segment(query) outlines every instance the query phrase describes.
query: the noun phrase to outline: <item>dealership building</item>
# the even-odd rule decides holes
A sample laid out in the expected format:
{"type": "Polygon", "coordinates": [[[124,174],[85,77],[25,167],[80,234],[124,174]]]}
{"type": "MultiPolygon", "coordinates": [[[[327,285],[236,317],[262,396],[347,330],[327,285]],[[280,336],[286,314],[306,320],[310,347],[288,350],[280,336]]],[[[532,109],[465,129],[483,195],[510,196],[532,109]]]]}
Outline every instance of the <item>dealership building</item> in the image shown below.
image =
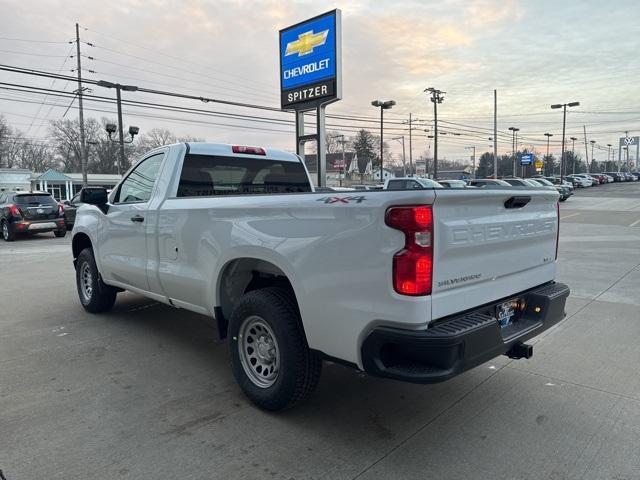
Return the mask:
{"type": "MultiPolygon", "coordinates": [[[[34,172],[28,169],[0,168],[0,192],[9,191],[47,191],[57,200],[70,200],[82,187],[82,173],[63,173],[54,169],[50,169],[42,173],[34,172]]],[[[89,186],[100,186],[109,189],[113,188],[120,180],[122,176],[115,174],[93,174],[87,174],[87,182],[89,186]]]]}

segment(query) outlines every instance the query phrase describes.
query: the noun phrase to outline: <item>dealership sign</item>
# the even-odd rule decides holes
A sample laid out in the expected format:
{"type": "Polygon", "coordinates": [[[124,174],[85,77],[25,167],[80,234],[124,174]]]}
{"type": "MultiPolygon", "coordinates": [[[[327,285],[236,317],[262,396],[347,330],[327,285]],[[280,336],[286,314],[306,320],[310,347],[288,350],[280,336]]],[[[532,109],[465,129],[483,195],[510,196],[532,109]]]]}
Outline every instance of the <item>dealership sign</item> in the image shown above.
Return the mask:
{"type": "Polygon", "coordinates": [[[534,160],[534,155],[531,153],[524,153],[520,155],[520,165],[525,166],[533,164],[534,160]]]}
{"type": "Polygon", "coordinates": [[[307,110],[323,104],[341,99],[341,11],[337,9],[280,30],[280,68],[281,108],[288,110],[307,110]]]}

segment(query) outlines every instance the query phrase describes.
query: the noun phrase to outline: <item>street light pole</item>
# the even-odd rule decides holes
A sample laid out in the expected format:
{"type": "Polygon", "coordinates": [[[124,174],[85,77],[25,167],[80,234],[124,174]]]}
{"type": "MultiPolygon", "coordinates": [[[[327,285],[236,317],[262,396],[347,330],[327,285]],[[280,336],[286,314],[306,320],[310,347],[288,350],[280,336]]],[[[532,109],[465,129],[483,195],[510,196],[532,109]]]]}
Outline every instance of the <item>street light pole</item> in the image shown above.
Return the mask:
{"type": "MultiPolygon", "coordinates": [[[[581,104],[578,102],[571,102],[563,104],[557,104],[551,105],[552,110],[553,109],[563,108],[563,119],[562,142],[562,149],[560,167],[560,171],[561,181],[563,180],[563,176],[565,159],[565,139],[566,123],[566,119],[567,107],[579,106],[581,104]]],[[[575,158],[574,161],[575,164],[575,158]]]]}
{"type": "Polygon", "coordinates": [[[545,176],[546,174],[546,163],[549,161],[549,147],[550,137],[554,135],[550,133],[544,133],[544,134],[547,138],[547,149],[546,158],[547,162],[546,161],[544,167],[545,176]]]}
{"type": "Polygon", "coordinates": [[[383,133],[383,111],[386,109],[391,109],[396,103],[394,100],[384,101],[375,100],[371,102],[372,106],[380,108],[380,179],[381,183],[384,183],[383,157],[384,150],[383,133]]]}
{"type": "Polygon", "coordinates": [[[610,170],[608,168],[608,164],[611,163],[611,158],[610,160],[611,154],[611,150],[612,144],[607,144],[608,150],[607,161],[606,170],[610,170]]]}
{"type": "Polygon", "coordinates": [[[519,128],[513,127],[509,127],[509,130],[512,131],[512,154],[513,158],[512,167],[512,176],[515,177],[516,175],[516,149],[516,132],[519,131],[519,128]]]}
{"type": "Polygon", "coordinates": [[[572,154],[573,170],[572,172],[575,176],[576,171],[576,167],[575,150],[575,142],[577,139],[577,137],[570,137],[570,138],[572,141],[572,154]]]}
{"type": "Polygon", "coordinates": [[[116,90],[117,109],[118,117],[118,132],[120,148],[118,161],[117,164],[117,171],[118,175],[122,174],[121,170],[125,162],[124,137],[123,123],[121,101],[121,90],[130,91],[137,91],[139,87],[131,85],[123,85],[101,80],[96,85],[108,88],[115,88],[116,90]]]}
{"type": "Polygon", "coordinates": [[[472,154],[472,178],[475,179],[476,177],[476,147],[474,146],[470,146],[472,147],[463,147],[466,149],[472,149],[473,153],[472,154]]]}
{"type": "Polygon", "coordinates": [[[406,165],[405,146],[404,135],[400,135],[402,136],[395,137],[391,139],[394,140],[401,141],[402,145],[403,157],[402,155],[403,161],[403,177],[406,177],[406,165]]]}

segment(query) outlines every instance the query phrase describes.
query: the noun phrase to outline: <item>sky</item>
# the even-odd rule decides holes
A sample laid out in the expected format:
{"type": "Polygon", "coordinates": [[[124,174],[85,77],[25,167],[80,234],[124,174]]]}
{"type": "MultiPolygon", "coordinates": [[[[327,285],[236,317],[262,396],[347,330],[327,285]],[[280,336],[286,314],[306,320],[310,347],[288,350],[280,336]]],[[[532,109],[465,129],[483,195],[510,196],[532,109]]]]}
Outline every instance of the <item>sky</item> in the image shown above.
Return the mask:
{"type": "MultiPolygon", "coordinates": [[[[373,99],[396,100],[396,107],[386,112],[385,135],[397,157],[401,152],[400,142],[389,139],[404,133],[408,150],[407,116],[418,118],[412,138],[413,157],[431,151],[433,122],[433,107],[423,89],[432,86],[446,92],[438,113],[440,131],[439,158],[468,159],[473,146],[479,153],[489,150],[493,126],[493,90],[498,92],[499,153],[509,153],[513,147],[508,127],[519,128],[519,146],[546,151],[546,133],[551,133],[550,152],[560,153],[562,133],[562,110],[550,110],[551,103],[581,102],[567,114],[567,138],[577,136],[576,150],[584,152],[584,127],[589,141],[596,140],[595,158],[606,159],[606,143],[616,146],[626,130],[640,136],[640,30],[636,0],[621,0],[614,2],[566,0],[430,0],[270,1],[221,0],[201,1],[143,0],[121,2],[52,0],[47,1],[3,0],[0,22],[0,64],[74,75],[75,61],[75,22],[80,24],[82,67],[87,78],[136,85],[141,87],[279,108],[278,30],[334,8],[342,9],[343,99],[327,107],[327,115],[358,116],[354,119],[327,118],[328,129],[350,136],[362,126],[377,132],[379,111],[370,105],[373,99]]],[[[142,133],[156,127],[217,142],[257,145],[294,150],[293,114],[234,107],[134,92],[122,94],[124,99],[201,109],[218,114],[198,115],[124,105],[124,125],[138,125],[142,133]],[[225,117],[224,113],[269,117],[267,122],[225,117]]],[[[47,135],[48,121],[63,118],[70,99],[3,89],[0,93],[0,114],[29,137],[39,138],[47,135]]],[[[74,83],[0,71],[0,82],[70,91],[78,87],[74,83]]],[[[86,116],[115,118],[115,105],[85,101],[86,116]]],[[[93,86],[93,95],[113,96],[112,90],[93,86]]],[[[76,101],[64,118],[77,116],[76,101]]]]}

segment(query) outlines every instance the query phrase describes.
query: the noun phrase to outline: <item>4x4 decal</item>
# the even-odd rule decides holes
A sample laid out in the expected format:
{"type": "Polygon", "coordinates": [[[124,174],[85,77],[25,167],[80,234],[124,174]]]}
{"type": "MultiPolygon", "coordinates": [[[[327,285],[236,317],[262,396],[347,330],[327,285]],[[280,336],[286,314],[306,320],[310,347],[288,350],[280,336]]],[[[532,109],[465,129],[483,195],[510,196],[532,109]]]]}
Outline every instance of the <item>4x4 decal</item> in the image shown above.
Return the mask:
{"type": "Polygon", "coordinates": [[[333,196],[335,197],[322,197],[316,201],[321,201],[327,204],[341,203],[348,204],[353,202],[356,203],[360,203],[367,198],[364,196],[355,196],[339,197],[333,196]]]}

